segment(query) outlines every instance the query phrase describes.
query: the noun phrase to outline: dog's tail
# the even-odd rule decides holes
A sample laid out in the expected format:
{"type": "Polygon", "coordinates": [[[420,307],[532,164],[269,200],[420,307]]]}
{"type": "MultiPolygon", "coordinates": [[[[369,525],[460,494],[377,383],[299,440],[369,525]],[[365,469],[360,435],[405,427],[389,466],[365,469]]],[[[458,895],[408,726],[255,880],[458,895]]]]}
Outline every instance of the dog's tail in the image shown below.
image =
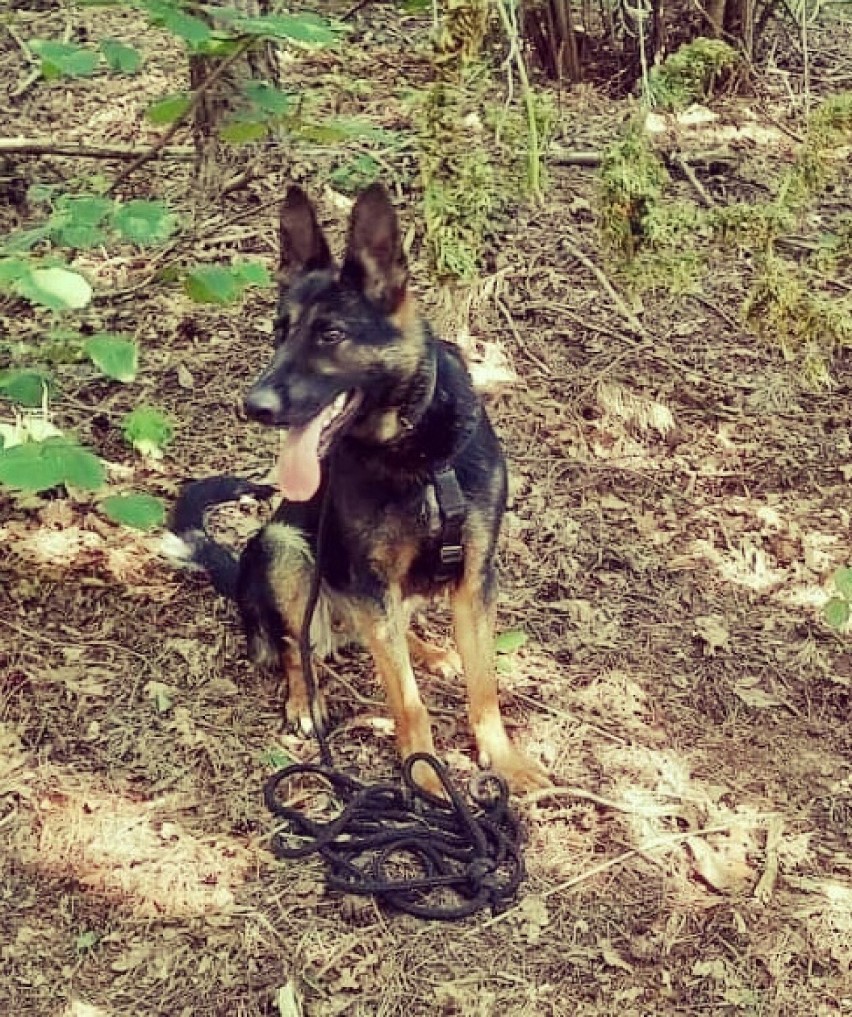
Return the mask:
{"type": "Polygon", "coordinates": [[[169,526],[170,533],[163,545],[164,552],[172,559],[202,569],[208,573],[215,588],[219,593],[231,599],[235,599],[238,571],[238,556],[228,548],[212,539],[205,530],[205,514],[209,509],[221,504],[237,501],[248,496],[263,500],[269,499],[276,491],[273,486],[229,476],[218,476],[189,483],[181,492],[172,510],[169,526]]]}

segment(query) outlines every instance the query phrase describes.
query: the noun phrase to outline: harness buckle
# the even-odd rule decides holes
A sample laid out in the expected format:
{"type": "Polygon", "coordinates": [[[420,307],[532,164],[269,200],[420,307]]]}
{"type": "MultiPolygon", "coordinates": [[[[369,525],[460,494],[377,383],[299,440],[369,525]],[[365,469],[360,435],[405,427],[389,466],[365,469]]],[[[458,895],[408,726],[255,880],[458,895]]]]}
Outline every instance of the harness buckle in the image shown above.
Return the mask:
{"type": "Polygon", "coordinates": [[[464,552],[462,546],[458,544],[442,545],[440,549],[439,555],[441,566],[445,568],[458,566],[462,564],[464,552]]]}

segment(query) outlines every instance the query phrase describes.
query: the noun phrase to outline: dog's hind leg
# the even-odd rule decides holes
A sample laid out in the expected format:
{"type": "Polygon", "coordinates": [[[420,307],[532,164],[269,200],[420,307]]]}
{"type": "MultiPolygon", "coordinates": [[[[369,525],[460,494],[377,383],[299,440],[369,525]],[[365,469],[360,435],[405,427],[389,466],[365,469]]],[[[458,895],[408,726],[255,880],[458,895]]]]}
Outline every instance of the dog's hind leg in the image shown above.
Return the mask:
{"type": "Polygon", "coordinates": [[[488,602],[485,592],[488,585],[477,570],[472,577],[467,571],[452,598],[455,635],[462,661],[467,685],[470,720],[478,747],[480,766],[491,767],[508,781],[513,790],[520,791],[549,786],[551,782],[543,767],[520,751],[511,741],[506,731],[499,707],[494,656],[493,608],[488,602]]]}
{"type": "MultiPolygon", "coordinates": [[[[312,712],[310,695],[302,667],[299,640],[314,573],[314,559],[306,540],[298,528],[278,523],[270,523],[259,535],[254,553],[255,560],[245,571],[249,578],[244,580],[240,601],[253,658],[262,662],[271,658],[280,662],[288,685],[285,712],[288,723],[308,734],[314,731],[315,719],[324,729],[327,718],[325,706],[320,690],[316,689],[316,709],[312,712]]],[[[318,610],[315,615],[311,633],[313,645],[327,643],[317,629],[326,613],[318,610]]]]}

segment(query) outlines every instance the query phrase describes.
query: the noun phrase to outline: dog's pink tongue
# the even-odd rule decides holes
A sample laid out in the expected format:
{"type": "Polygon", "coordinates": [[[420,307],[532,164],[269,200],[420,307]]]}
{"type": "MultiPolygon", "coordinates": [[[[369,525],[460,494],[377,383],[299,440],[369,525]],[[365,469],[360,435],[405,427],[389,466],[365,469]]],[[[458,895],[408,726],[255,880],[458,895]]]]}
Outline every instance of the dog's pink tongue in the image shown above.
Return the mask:
{"type": "Polygon", "coordinates": [[[315,494],[320,484],[321,470],[318,448],[321,433],[326,413],[320,413],[304,427],[291,429],[284,439],[279,454],[276,470],[278,486],[285,498],[291,501],[307,501],[315,494]]]}

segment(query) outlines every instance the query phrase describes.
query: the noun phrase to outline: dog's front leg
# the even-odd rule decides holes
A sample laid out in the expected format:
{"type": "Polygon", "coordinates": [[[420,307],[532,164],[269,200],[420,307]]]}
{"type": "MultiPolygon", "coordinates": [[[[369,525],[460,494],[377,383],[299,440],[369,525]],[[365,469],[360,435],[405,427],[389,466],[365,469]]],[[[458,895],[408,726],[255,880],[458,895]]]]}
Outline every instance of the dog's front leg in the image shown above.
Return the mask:
{"type": "MultiPolygon", "coordinates": [[[[435,754],[429,714],[421,699],[411,663],[407,639],[408,616],[402,605],[402,599],[398,590],[391,589],[385,592],[382,604],[372,602],[359,605],[356,609],[359,630],[374,659],[394,719],[397,744],[402,758],[418,752],[435,754]]],[[[431,768],[418,763],[413,770],[414,779],[429,791],[440,792],[440,784],[431,768]]]]}
{"type": "Polygon", "coordinates": [[[472,577],[467,572],[452,597],[455,636],[464,669],[468,694],[470,720],[478,746],[480,766],[490,767],[503,776],[516,791],[549,786],[551,782],[543,767],[516,748],[506,732],[499,706],[494,656],[494,638],[493,609],[484,596],[484,584],[478,576],[472,577]]]}

